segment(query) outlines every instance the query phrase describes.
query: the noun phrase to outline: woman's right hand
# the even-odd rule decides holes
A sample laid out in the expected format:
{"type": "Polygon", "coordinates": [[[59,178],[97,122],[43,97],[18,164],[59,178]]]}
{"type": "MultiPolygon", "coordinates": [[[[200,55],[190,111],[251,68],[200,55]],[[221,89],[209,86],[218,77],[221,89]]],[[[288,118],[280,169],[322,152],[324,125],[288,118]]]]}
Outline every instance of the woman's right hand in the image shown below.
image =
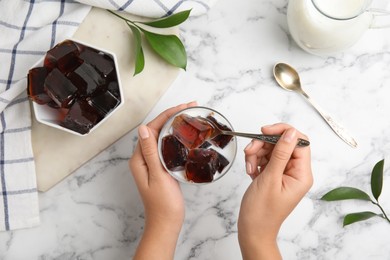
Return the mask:
{"type": "Polygon", "coordinates": [[[254,139],[244,150],[245,156],[247,173],[252,177],[253,181],[244,195],[241,206],[238,223],[238,234],[240,245],[244,259],[273,259],[281,257],[276,244],[276,239],[279,229],[283,222],[311,187],[313,182],[311,163],[310,147],[296,147],[298,137],[299,138],[307,139],[307,137],[292,127],[286,124],[275,124],[275,125],[263,127],[261,131],[265,134],[276,135],[282,135],[280,139],[276,145],[268,144],[254,139]]]}

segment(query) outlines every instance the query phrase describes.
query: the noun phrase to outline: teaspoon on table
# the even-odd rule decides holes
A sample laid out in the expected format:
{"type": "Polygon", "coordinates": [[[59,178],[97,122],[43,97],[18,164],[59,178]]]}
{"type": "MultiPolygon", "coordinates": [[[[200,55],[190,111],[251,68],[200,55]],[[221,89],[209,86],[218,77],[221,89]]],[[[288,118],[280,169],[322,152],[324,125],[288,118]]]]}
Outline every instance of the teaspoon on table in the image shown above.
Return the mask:
{"type": "MultiPolygon", "coordinates": [[[[202,118],[202,120],[208,121],[206,122],[213,127],[213,131],[210,137],[209,138],[211,139],[219,135],[228,135],[244,137],[260,140],[268,143],[275,144],[277,143],[281,136],[279,135],[270,135],[256,134],[237,132],[226,130],[219,128],[217,124],[211,120],[210,120],[206,118],[202,118]]],[[[309,141],[304,139],[298,138],[297,146],[299,147],[303,147],[311,145],[309,141]]]]}
{"type": "Polygon", "coordinates": [[[352,147],[355,148],[357,147],[357,143],[352,137],[347,134],[346,130],[337,123],[316,104],[301,87],[300,78],[296,70],[289,65],[284,63],[278,63],[274,66],[273,73],[275,78],[280,87],[286,90],[293,91],[302,94],[317,111],[328,124],[337,135],[345,142],[352,147]]]}

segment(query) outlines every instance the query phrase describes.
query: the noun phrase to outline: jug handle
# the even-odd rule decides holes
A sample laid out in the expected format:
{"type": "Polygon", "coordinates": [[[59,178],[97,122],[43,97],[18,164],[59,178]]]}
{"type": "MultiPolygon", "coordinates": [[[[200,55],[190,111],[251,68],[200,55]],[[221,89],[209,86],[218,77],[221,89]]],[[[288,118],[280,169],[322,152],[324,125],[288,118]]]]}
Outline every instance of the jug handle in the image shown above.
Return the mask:
{"type": "Polygon", "coordinates": [[[390,27],[390,23],[388,24],[383,24],[381,25],[377,24],[377,21],[379,17],[388,16],[390,16],[390,11],[381,9],[377,9],[373,8],[368,10],[373,15],[373,19],[369,28],[373,29],[377,29],[388,28],[390,27]]]}

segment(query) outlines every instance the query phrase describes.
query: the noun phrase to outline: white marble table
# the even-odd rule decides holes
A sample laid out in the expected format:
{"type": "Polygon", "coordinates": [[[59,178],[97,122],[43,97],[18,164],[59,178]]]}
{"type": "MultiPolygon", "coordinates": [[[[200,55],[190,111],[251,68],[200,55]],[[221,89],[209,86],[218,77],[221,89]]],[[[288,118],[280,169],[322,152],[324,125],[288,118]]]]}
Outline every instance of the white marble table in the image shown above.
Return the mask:
{"type": "MultiPolygon", "coordinates": [[[[257,132],[262,125],[283,121],[293,125],[310,136],[315,185],[282,226],[278,241],[284,259],[390,259],[390,224],[379,218],[342,228],[342,215],[356,211],[377,210],[374,205],[354,201],[331,203],[323,202],[318,199],[330,189],[343,185],[353,186],[370,192],[370,172],[376,162],[390,154],[390,30],[369,31],[351,50],[331,57],[316,57],[301,51],[289,36],[286,20],[287,1],[253,0],[241,1],[226,0],[217,2],[207,15],[191,19],[180,28],[188,52],[189,62],[187,71],[182,73],[150,114],[149,119],[167,107],[192,100],[220,111],[230,120],[237,130],[257,132]],[[279,89],[272,77],[272,66],[279,61],[290,63],[299,70],[305,89],[325,110],[346,127],[359,143],[359,148],[353,149],[341,141],[311,107],[299,95],[279,89]]],[[[5,233],[0,233],[0,259],[131,259],[142,232],[144,216],[142,204],[127,164],[137,140],[136,132],[132,131],[48,192],[40,194],[41,225],[36,228],[5,233]]],[[[177,246],[176,259],[240,259],[236,223],[241,198],[250,182],[244,171],[243,149],[249,140],[239,139],[239,151],[232,170],[223,178],[214,184],[200,187],[181,185],[186,202],[186,220],[177,246]]],[[[383,206],[390,214],[390,176],[386,160],[383,192],[381,196],[383,206]]]]}

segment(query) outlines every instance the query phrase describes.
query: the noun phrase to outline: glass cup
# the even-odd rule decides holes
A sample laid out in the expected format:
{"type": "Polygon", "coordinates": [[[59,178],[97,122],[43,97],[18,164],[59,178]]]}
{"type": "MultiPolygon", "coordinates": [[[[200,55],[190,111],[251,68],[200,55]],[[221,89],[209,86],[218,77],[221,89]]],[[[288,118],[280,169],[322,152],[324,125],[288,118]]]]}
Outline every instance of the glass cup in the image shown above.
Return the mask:
{"type": "Polygon", "coordinates": [[[160,132],[158,140],[158,148],[160,159],[164,167],[171,176],[182,183],[199,184],[201,185],[211,183],[216,181],[223,177],[230,169],[234,161],[236,155],[237,149],[237,141],[236,137],[232,137],[232,140],[228,143],[226,147],[222,148],[215,146],[217,145],[212,144],[208,147],[202,149],[212,149],[216,151],[223,156],[228,160],[228,165],[225,166],[221,172],[216,172],[213,176],[212,181],[208,182],[194,182],[187,179],[185,167],[184,169],[172,171],[174,170],[169,170],[163,158],[163,154],[162,147],[163,138],[167,136],[172,134],[172,124],[175,118],[183,114],[188,115],[192,117],[199,117],[205,118],[211,115],[217,122],[226,126],[233,130],[233,128],[229,121],[221,114],[215,110],[205,107],[197,106],[193,107],[187,108],[177,113],[169,118],[165,124],[160,132]]]}

